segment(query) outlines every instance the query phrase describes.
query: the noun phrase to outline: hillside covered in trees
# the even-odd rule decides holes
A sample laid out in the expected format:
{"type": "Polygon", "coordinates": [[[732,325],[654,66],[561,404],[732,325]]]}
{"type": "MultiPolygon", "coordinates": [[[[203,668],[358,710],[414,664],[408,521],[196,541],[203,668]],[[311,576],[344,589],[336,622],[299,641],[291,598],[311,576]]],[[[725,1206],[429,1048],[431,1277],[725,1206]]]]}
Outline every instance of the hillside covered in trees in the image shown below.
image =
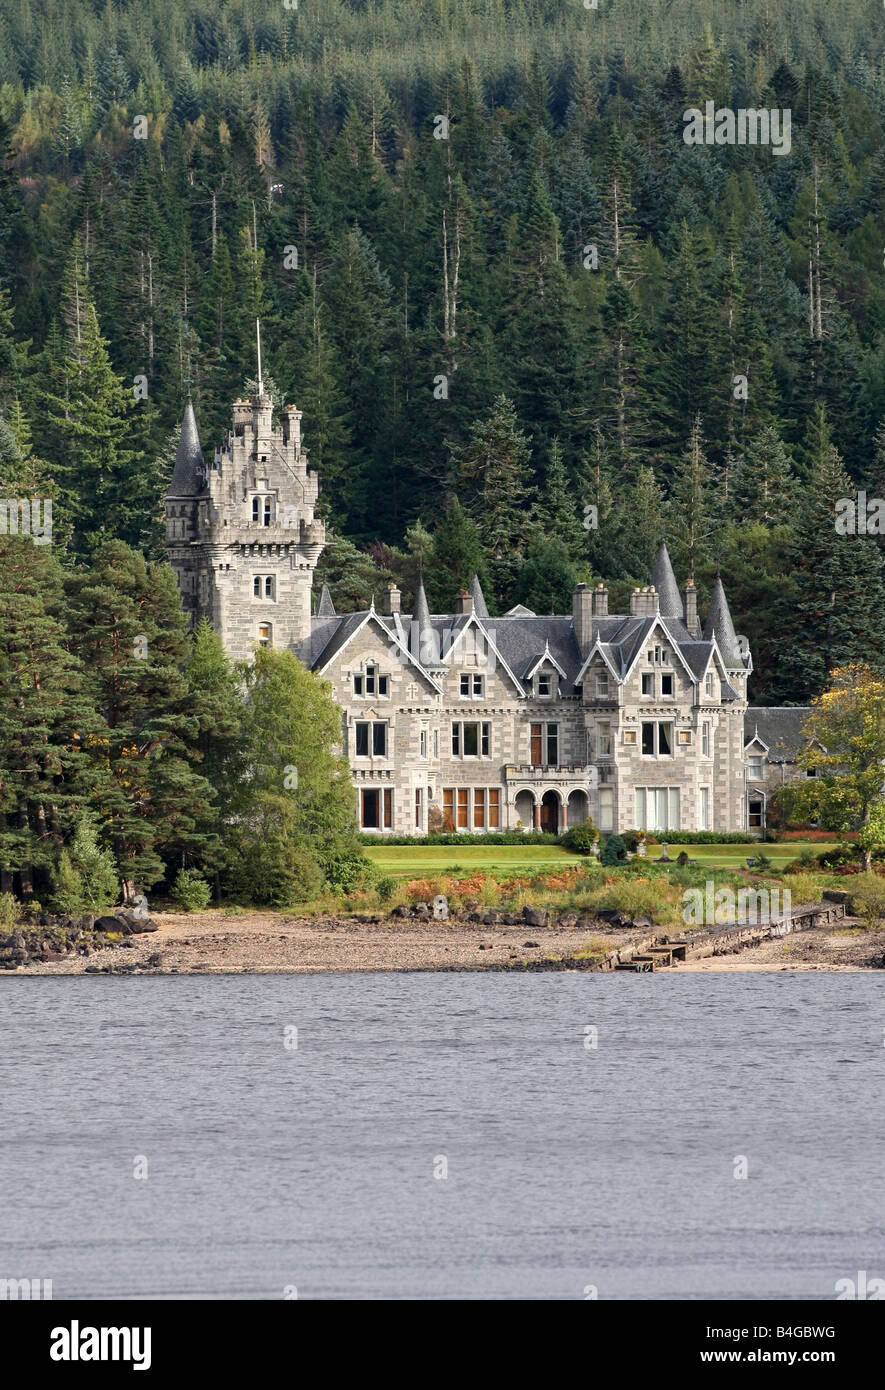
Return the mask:
{"type": "Polygon", "coordinates": [[[828,669],[855,661],[885,665],[885,587],[878,539],[836,533],[833,508],[858,487],[885,497],[885,11],[872,0],[808,0],[794,8],[753,0],[501,0],[4,0],[0,5],[0,475],[4,495],[52,496],[61,562],[72,572],[111,537],[161,559],[160,501],[185,400],[192,395],[205,448],[228,428],[230,403],[255,376],[254,323],[259,316],[276,399],[297,402],[333,536],[320,567],[339,605],[364,604],[394,575],[408,591],[423,564],[432,606],[449,609],[455,589],[478,569],[495,604],[563,610],[576,577],[606,577],[617,602],[648,575],[663,533],[681,579],[693,573],[704,595],[718,566],[757,665],[751,694],[758,702],[802,703],[823,688],[828,669]],[[685,144],[684,111],[707,103],[791,111],[790,153],[759,146],[685,144]]]}

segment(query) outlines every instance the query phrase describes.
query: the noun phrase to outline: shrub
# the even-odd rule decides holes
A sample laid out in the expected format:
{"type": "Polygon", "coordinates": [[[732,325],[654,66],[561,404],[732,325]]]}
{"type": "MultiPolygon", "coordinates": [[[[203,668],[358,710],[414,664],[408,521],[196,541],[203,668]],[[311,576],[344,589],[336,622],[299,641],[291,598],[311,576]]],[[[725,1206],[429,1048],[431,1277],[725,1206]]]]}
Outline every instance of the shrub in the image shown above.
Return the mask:
{"type": "Polygon", "coordinates": [[[397,880],[391,877],[387,876],[381,878],[376,885],[376,891],[381,902],[388,902],[395,894],[397,887],[397,880]]]}
{"type": "Polygon", "coordinates": [[[584,855],[590,854],[599,837],[596,828],[590,818],[584,822],[570,828],[561,836],[560,843],[566,848],[574,852],[584,855]]]}
{"type": "Polygon", "coordinates": [[[817,857],[818,864],[824,868],[838,868],[857,861],[861,853],[855,845],[844,841],[834,848],[820,853],[817,857]]]}
{"type": "Polygon", "coordinates": [[[324,883],[324,871],[313,854],[303,849],[294,850],[281,839],[269,836],[260,841],[248,841],[240,854],[233,856],[225,877],[225,891],[237,900],[250,904],[285,907],[319,897],[324,883]]]}
{"type": "Polygon", "coordinates": [[[397,836],[362,833],[358,837],[361,844],[377,846],[381,844],[394,846],[463,845],[490,845],[494,846],[511,845],[546,845],[559,843],[558,836],[549,832],[512,830],[506,831],[492,831],[480,833],[458,832],[451,830],[424,836],[402,835],[397,836]]]}
{"type": "Polygon", "coordinates": [[[356,840],[343,842],[325,850],[317,856],[320,867],[325,877],[326,882],[333,891],[349,893],[361,887],[371,887],[377,878],[377,870],[356,840]]]}
{"type": "Polygon", "coordinates": [[[170,895],[173,901],[185,911],[201,911],[207,908],[211,899],[211,890],[209,885],[200,874],[193,870],[183,869],[178,872],[170,895]]]}
{"type": "Polygon", "coordinates": [[[879,927],[885,918],[885,879],[878,875],[870,873],[858,875],[851,887],[851,904],[853,912],[861,919],[868,928],[879,927]]]}
{"type": "Polygon", "coordinates": [[[56,871],[53,904],[60,912],[75,914],[86,911],[99,914],[112,906],[117,900],[119,893],[118,875],[113,853],[98,846],[94,823],[85,815],[78,823],[69,849],[62,849],[56,871]]]}
{"type": "Polygon", "coordinates": [[[621,911],[632,917],[649,916],[656,920],[675,920],[677,913],[674,901],[675,891],[658,881],[625,879],[604,889],[594,897],[592,906],[598,909],[621,911]]]}
{"type": "Polygon", "coordinates": [[[21,910],[20,906],[14,895],[8,892],[0,893],[0,930],[8,932],[12,930],[19,918],[21,910]]]}
{"type": "Polygon", "coordinates": [[[614,834],[607,837],[601,856],[602,865],[607,866],[622,863],[626,860],[627,849],[623,838],[618,834],[614,834]]]}
{"type": "Polygon", "coordinates": [[[772,860],[762,851],[758,851],[753,857],[755,861],[753,866],[756,871],[765,871],[772,868],[772,860]]]}

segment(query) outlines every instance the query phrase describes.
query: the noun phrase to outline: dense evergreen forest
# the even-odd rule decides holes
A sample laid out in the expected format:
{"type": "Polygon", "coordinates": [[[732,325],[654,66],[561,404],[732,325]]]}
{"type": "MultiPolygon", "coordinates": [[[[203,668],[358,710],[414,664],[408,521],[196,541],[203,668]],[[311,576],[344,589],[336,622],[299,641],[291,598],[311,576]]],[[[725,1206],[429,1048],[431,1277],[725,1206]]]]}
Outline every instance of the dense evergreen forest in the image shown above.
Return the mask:
{"type": "Polygon", "coordinates": [[[647,583],[658,538],[665,533],[680,579],[693,572],[704,596],[719,566],[739,628],[753,643],[755,700],[795,704],[821,691],[828,669],[855,659],[885,665],[885,586],[878,540],[835,532],[834,505],[858,487],[885,497],[885,10],[874,0],[808,0],[790,8],[762,0],[497,0],[0,0],[0,491],[53,498],[59,558],[73,573],[111,537],[161,559],[160,504],[184,402],[193,396],[205,449],[229,426],[230,404],[255,376],[254,323],[259,316],[276,399],[298,403],[332,537],[320,570],[342,607],[379,596],[392,575],[409,591],[423,564],[432,606],[449,610],[455,589],[478,569],[498,610],[518,599],[539,611],[567,608],[575,577],[606,577],[621,604],[635,582],[647,583]],[[706,104],[791,111],[791,148],[685,144],[683,113],[706,104]]]}

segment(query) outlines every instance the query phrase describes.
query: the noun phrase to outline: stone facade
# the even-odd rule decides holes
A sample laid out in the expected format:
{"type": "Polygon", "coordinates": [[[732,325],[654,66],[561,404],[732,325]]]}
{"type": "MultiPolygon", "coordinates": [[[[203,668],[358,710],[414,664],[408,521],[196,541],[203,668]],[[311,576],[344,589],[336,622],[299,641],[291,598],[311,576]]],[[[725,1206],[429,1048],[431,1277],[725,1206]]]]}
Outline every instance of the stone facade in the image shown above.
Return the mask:
{"type": "Polygon", "coordinates": [[[283,408],[280,423],[273,428],[271,399],[265,395],[234,403],[232,429],[209,465],[202,458],[192,406],[187,408],[172,481],[165,503],[168,559],[178,578],[183,605],[192,618],[207,616],[229,652],[237,659],[250,658],[257,643],[293,648],[310,634],[313,571],[326,539],[323,524],[313,516],[319,485],[315,474],[309,473],[300,435],[301,413],[293,407],[283,408]]]}
{"type": "Polygon", "coordinates": [[[736,636],[721,580],[717,579],[703,630],[692,580],[680,591],[663,543],[649,585],[633,592],[629,614],[609,614],[606,587],[578,585],[569,615],[541,617],[520,606],[491,619],[478,581],[457,597],[453,615],[431,615],[421,586],[411,616],[400,613],[400,592],[392,585],[385,609],[337,615],[325,587],[311,614],[312,573],[324,543],[324,529],[313,513],[319,487],[300,441],[300,412],[287,406],[273,428],[268,397],[235,402],[232,430],[209,466],[204,462],[192,409],[188,406],[166,508],[168,553],[190,618],[208,616],[232,657],[249,658],[258,642],[294,650],[308,666],[329,681],[342,713],[342,737],[352,770],[360,824],[380,834],[423,834],[440,827],[474,831],[537,827],[556,832],[591,816],[603,831],[646,828],[660,835],[675,829],[729,831],[748,829],[747,679],[753,667],[746,639],[736,636]]]}

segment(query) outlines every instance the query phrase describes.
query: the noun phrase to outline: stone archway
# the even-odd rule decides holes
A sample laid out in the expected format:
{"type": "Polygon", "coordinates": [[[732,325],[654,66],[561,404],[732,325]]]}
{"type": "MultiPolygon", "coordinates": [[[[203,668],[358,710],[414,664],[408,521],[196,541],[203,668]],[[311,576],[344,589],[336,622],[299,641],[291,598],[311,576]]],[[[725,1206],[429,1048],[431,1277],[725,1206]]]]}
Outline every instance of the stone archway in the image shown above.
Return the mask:
{"type": "Polygon", "coordinates": [[[567,825],[571,826],[584,823],[589,817],[589,800],[586,792],[580,789],[571,792],[568,798],[567,809],[567,825]]]}
{"type": "Polygon", "coordinates": [[[529,790],[520,790],[515,797],[515,806],[516,816],[522,823],[522,828],[528,831],[534,828],[535,795],[529,790]]]}
{"type": "Polygon", "coordinates": [[[540,806],[540,829],[546,833],[559,834],[561,830],[561,798],[555,790],[548,790],[542,796],[540,806]]]}

